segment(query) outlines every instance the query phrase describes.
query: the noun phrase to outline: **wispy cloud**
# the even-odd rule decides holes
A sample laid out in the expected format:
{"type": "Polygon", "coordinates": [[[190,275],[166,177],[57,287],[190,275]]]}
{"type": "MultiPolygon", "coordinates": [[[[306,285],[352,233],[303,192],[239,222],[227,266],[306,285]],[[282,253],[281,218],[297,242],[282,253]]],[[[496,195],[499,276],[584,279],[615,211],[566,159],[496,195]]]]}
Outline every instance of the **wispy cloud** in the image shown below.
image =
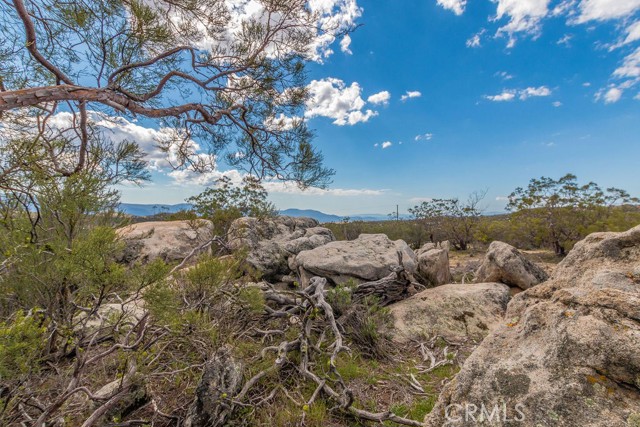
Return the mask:
{"type": "Polygon", "coordinates": [[[409,99],[421,97],[422,95],[423,94],[419,91],[408,91],[403,95],[401,97],[401,101],[403,101],[403,102],[409,99]]]}
{"type": "Polygon", "coordinates": [[[568,48],[571,47],[571,41],[573,37],[573,36],[569,34],[565,34],[564,36],[559,39],[556,43],[559,45],[561,45],[568,48]]]}
{"type": "Polygon", "coordinates": [[[623,90],[614,86],[607,89],[602,89],[595,94],[596,102],[601,100],[606,104],[612,104],[618,102],[621,98],[623,94],[623,90]]]}
{"type": "Polygon", "coordinates": [[[467,0],[437,0],[437,4],[446,9],[451,11],[457,15],[462,15],[466,6],[467,0]]]}
{"type": "Polygon", "coordinates": [[[486,33],[486,29],[482,28],[479,32],[475,34],[470,38],[466,41],[466,46],[470,48],[474,48],[481,47],[481,40],[482,36],[486,33]]]}
{"type": "Polygon", "coordinates": [[[494,95],[485,95],[484,98],[491,101],[496,102],[507,102],[515,100],[517,96],[517,98],[523,101],[529,98],[534,97],[546,97],[552,95],[552,90],[545,86],[538,87],[528,87],[524,89],[504,89],[501,93],[494,95]]]}
{"type": "Polygon", "coordinates": [[[551,95],[552,91],[548,87],[544,86],[538,87],[529,87],[520,91],[519,93],[519,97],[521,100],[525,100],[531,97],[546,97],[551,95]]]}
{"type": "Polygon", "coordinates": [[[394,144],[393,143],[389,141],[386,141],[381,144],[382,149],[385,149],[390,147],[394,144]]]}
{"type": "Polygon", "coordinates": [[[432,139],[434,135],[433,133],[424,133],[426,134],[422,134],[415,136],[414,140],[417,141],[425,140],[428,141],[432,139]]]}
{"type": "Polygon", "coordinates": [[[505,71],[495,72],[494,76],[499,77],[504,80],[509,80],[513,79],[514,76],[505,71]]]}
{"type": "Polygon", "coordinates": [[[484,98],[491,101],[496,102],[503,102],[510,101],[514,100],[516,96],[515,91],[511,90],[506,90],[502,92],[502,93],[494,95],[485,95],[484,98]]]}
{"type": "Polygon", "coordinates": [[[294,182],[272,181],[263,182],[263,186],[269,193],[286,194],[293,194],[303,196],[333,196],[344,197],[367,196],[381,196],[388,190],[382,189],[354,189],[342,188],[324,189],[313,187],[305,189],[300,189],[294,182]]]}

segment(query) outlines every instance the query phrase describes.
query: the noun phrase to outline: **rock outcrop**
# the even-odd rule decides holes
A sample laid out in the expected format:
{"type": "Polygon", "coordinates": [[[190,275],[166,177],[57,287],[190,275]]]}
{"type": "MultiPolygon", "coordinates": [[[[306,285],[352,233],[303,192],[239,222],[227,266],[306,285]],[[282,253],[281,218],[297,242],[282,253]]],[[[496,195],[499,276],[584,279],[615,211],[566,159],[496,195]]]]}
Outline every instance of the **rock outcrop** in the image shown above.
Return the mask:
{"type": "Polygon", "coordinates": [[[478,341],[483,339],[489,332],[502,323],[506,308],[510,298],[508,286],[498,283],[483,283],[479,284],[451,284],[425,290],[405,300],[392,304],[389,308],[394,320],[394,339],[400,342],[405,342],[411,339],[421,339],[441,336],[450,341],[461,342],[469,338],[478,341]]]}
{"type": "Polygon", "coordinates": [[[515,247],[499,241],[494,241],[490,245],[482,264],[476,272],[475,277],[476,282],[498,282],[502,283],[525,290],[545,281],[548,277],[547,273],[540,267],[536,265],[524,257],[515,247]]]}
{"type": "Polygon", "coordinates": [[[167,262],[177,262],[181,261],[213,238],[213,228],[210,221],[202,220],[184,221],[157,221],[137,223],[121,228],[117,231],[119,236],[125,241],[126,245],[122,260],[127,263],[140,262],[145,263],[159,258],[167,262]]]}
{"type": "Polygon", "coordinates": [[[271,279],[278,275],[286,275],[290,272],[288,259],[303,251],[313,249],[335,240],[333,233],[328,228],[318,227],[319,223],[311,218],[298,218],[283,216],[262,219],[249,217],[241,218],[233,222],[228,233],[229,246],[233,250],[248,249],[247,262],[263,274],[265,278],[271,279]]]}
{"type": "Polygon", "coordinates": [[[336,284],[340,284],[350,279],[354,279],[357,283],[379,280],[389,275],[394,267],[399,265],[399,253],[406,272],[412,275],[417,271],[417,259],[410,247],[403,240],[391,241],[385,234],[361,234],[357,239],[349,241],[334,241],[313,249],[300,252],[291,262],[291,268],[298,271],[304,284],[307,284],[312,276],[317,276],[325,278],[336,284]]]}
{"type": "Polygon", "coordinates": [[[448,251],[443,249],[430,249],[418,254],[417,259],[418,265],[417,269],[419,277],[423,279],[424,283],[431,286],[437,286],[449,283],[453,280],[450,272],[448,251]]]}
{"type": "Polygon", "coordinates": [[[640,226],[623,233],[595,233],[578,243],[559,265],[549,280],[515,296],[508,305],[504,323],[490,334],[466,361],[461,371],[443,390],[434,409],[425,421],[430,427],[479,425],[536,427],[541,426],[624,427],[637,426],[640,419],[640,226]],[[477,408],[474,415],[477,421],[482,407],[489,411],[498,408],[498,415],[481,423],[464,421],[470,407],[477,408]]]}

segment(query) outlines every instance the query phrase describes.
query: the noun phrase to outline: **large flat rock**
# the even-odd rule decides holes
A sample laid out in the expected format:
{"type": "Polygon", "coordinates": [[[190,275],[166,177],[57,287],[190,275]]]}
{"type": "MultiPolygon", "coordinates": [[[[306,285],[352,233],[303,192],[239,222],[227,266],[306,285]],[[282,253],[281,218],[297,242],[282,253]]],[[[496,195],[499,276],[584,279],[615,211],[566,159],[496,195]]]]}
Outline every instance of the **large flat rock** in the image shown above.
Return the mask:
{"type": "Polygon", "coordinates": [[[399,342],[406,342],[412,339],[424,340],[436,336],[441,336],[450,341],[460,342],[465,341],[469,338],[476,341],[482,340],[489,332],[502,323],[510,295],[508,286],[498,283],[479,283],[477,284],[449,284],[425,290],[405,300],[393,304],[389,308],[394,320],[395,340],[399,342]]]}
{"type": "Polygon", "coordinates": [[[291,267],[299,272],[304,282],[314,275],[326,278],[335,284],[339,284],[351,279],[357,282],[364,282],[377,280],[387,276],[391,273],[391,269],[399,264],[399,254],[401,254],[403,264],[407,272],[414,274],[417,269],[417,259],[410,247],[403,240],[391,241],[385,234],[362,234],[357,239],[349,241],[334,241],[314,249],[300,252],[292,261],[291,267]]]}
{"type": "Polygon", "coordinates": [[[194,250],[209,242],[213,236],[213,228],[210,221],[201,220],[188,221],[153,221],[137,223],[118,229],[117,233],[125,242],[126,246],[123,260],[130,263],[135,262],[145,263],[159,258],[169,263],[182,261],[186,257],[194,250]]]}

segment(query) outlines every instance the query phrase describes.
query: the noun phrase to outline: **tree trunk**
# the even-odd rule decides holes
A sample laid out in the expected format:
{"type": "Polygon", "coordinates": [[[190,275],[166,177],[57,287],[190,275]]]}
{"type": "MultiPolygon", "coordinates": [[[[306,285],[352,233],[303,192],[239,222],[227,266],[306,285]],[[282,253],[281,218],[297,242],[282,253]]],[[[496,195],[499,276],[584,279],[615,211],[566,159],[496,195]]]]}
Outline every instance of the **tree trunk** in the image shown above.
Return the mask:
{"type": "Polygon", "coordinates": [[[561,243],[557,240],[556,239],[553,243],[554,251],[556,255],[560,256],[564,256],[566,252],[564,246],[560,244],[561,243]]]}

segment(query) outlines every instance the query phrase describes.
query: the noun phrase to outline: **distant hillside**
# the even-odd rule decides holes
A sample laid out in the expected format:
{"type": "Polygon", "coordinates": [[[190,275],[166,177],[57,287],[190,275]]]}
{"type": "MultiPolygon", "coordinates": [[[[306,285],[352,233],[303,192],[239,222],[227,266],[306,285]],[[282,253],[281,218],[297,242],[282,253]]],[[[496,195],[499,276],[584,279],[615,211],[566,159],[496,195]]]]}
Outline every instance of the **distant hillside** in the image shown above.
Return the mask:
{"type": "MultiPolygon", "coordinates": [[[[346,217],[348,217],[350,221],[386,221],[395,218],[390,218],[389,215],[379,214],[362,214],[342,216],[324,213],[316,210],[286,209],[279,212],[282,215],[296,217],[310,217],[315,219],[322,223],[330,223],[341,222],[346,217]]],[[[401,214],[399,218],[404,220],[411,219],[411,215],[401,214]]]]}
{"type": "MultiPolygon", "coordinates": [[[[121,203],[120,208],[123,212],[129,215],[139,217],[148,217],[160,214],[168,214],[191,209],[192,205],[185,203],[171,205],[163,204],[147,204],[121,203]]],[[[322,223],[330,223],[341,222],[345,216],[329,214],[320,211],[309,209],[296,209],[292,208],[279,211],[279,215],[295,217],[308,217],[313,218],[322,223]]],[[[350,221],[386,221],[390,219],[388,215],[380,214],[359,214],[357,215],[348,215],[350,221]]],[[[410,215],[400,215],[400,219],[410,219],[410,215]]]]}
{"type": "Polygon", "coordinates": [[[129,215],[142,217],[151,216],[163,213],[174,213],[183,210],[187,210],[191,209],[191,205],[186,203],[172,205],[160,204],[144,204],[120,203],[120,208],[123,212],[129,215]]]}
{"type": "Polygon", "coordinates": [[[305,209],[307,210],[297,209],[287,209],[279,211],[279,214],[284,216],[299,217],[309,217],[315,219],[321,223],[326,223],[339,222],[344,218],[337,215],[328,214],[315,210],[305,209]]]}

